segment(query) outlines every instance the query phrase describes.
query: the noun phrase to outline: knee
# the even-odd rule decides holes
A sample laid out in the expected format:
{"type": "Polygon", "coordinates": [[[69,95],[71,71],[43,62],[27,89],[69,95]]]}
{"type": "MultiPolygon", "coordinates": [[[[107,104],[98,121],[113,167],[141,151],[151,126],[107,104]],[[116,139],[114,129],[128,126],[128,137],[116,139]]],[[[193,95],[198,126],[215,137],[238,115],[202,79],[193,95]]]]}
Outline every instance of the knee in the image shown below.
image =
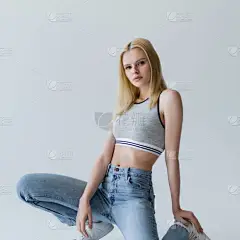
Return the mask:
{"type": "Polygon", "coordinates": [[[26,174],[21,177],[17,182],[16,187],[17,196],[22,200],[24,200],[24,196],[27,191],[28,191],[31,186],[31,183],[33,183],[36,174],[32,173],[28,173],[30,174],[26,174]]]}
{"type": "Polygon", "coordinates": [[[184,228],[178,225],[172,225],[168,230],[164,237],[163,236],[162,240],[171,240],[175,239],[182,240],[187,240],[189,239],[189,235],[188,231],[184,228]]]}

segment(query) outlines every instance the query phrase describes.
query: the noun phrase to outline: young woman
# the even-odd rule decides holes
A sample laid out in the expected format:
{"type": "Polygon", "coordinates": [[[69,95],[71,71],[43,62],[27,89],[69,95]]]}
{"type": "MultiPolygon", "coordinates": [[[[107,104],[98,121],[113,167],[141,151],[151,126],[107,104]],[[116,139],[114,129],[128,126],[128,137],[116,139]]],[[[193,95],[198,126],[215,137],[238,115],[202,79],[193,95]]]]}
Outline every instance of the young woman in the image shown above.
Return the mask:
{"type": "Polygon", "coordinates": [[[152,168],[158,158],[164,150],[172,201],[172,211],[175,221],[163,238],[165,240],[181,240],[196,239],[200,240],[207,239],[200,224],[193,212],[182,209],[179,202],[180,188],[180,178],[178,157],[183,115],[181,96],[178,92],[167,88],[162,75],[160,60],[150,41],[142,38],[138,38],[126,45],[120,56],[119,71],[119,90],[116,111],[111,122],[109,133],[102,152],[94,165],[90,179],[87,183],[81,180],[57,174],[43,173],[26,174],[20,179],[17,185],[17,192],[20,199],[34,206],[54,214],[60,221],[70,226],[75,226],[82,235],[82,239],[88,239],[97,240],[108,234],[113,228],[113,223],[119,228],[126,240],[155,240],[159,239],[155,215],[155,196],[152,181],[152,168]]]}

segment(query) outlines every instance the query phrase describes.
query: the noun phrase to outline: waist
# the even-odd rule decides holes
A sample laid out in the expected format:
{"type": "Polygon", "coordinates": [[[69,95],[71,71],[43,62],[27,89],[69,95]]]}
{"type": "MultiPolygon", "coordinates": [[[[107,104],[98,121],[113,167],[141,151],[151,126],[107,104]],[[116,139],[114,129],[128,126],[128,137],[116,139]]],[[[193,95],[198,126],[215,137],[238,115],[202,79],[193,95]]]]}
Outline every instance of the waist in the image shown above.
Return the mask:
{"type": "Polygon", "coordinates": [[[143,141],[144,140],[137,141],[132,138],[121,138],[117,137],[116,140],[115,145],[127,146],[133,148],[144,151],[144,152],[148,152],[157,156],[158,158],[164,150],[164,143],[162,142],[155,142],[151,139],[152,143],[151,144],[145,140],[143,141]],[[162,147],[159,147],[160,146],[162,147]]]}
{"type": "Polygon", "coordinates": [[[132,167],[121,167],[121,166],[110,163],[109,162],[107,170],[106,175],[111,174],[127,176],[139,176],[143,177],[147,179],[151,179],[152,177],[152,170],[146,170],[138,168],[132,167]]]}
{"type": "Polygon", "coordinates": [[[115,145],[115,147],[111,162],[111,164],[122,167],[129,167],[136,168],[144,170],[152,170],[152,168],[154,164],[158,158],[157,156],[151,153],[143,151],[138,149],[130,148],[127,146],[115,145]]]}

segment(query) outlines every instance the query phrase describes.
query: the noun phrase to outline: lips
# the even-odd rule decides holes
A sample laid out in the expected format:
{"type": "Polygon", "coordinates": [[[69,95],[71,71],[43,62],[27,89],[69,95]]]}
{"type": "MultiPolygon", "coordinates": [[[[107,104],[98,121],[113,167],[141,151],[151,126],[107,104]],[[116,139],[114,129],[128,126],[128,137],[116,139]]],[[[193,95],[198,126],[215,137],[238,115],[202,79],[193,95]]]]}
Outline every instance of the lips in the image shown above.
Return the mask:
{"type": "Polygon", "coordinates": [[[136,80],[134,81],[141,79],[143,77],[136,77],[132,80],[136,80]]]}

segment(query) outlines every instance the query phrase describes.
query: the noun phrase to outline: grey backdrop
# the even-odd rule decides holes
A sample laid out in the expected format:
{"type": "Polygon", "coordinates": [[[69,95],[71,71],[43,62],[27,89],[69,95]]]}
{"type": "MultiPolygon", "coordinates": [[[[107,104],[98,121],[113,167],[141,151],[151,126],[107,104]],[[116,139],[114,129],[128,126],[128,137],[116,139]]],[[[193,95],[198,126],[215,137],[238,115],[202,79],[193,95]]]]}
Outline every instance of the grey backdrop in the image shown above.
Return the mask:
{"type": "MultiPolygon", "coordinates": [[[[152,42],[161,59],[164,77],[169,87],[178,90],[182,96],[184,111],[184,117],[180,151],[181,179],[181,205],[184,209],[193,211],[210,237],[217,240],[236,239],[240,238],[239,225],[240,196],[239,157],[240,116],[239,97],[239,65],[240,61],[239,2],[235,1],[155,1],[34,1],[11,1],[1,1],[0,42],[0,147],[1,166],[0,171],[0,211],[1,239],[9,240],[16,239],[34,240],[47,239],[75,239],[78,235],[75,230],[61,224],[50,214],[29,206],[18,200],[15,190],[16,183],[23,174],[35,172],[46,172],[63,174],[82,179],[87,180],[93,165],[102,150],[107,135],[106,124],[115,105],[118,80],[118,60],[121,49],[129,41],[136,37],[144,37],[152,42]]],[[[172,222],[171,203],[164,154],[159,159],[153,169],[153,178],[156,197],[156,216],[160,237],[166,232],[172,222]]],[[[105,239],[124,239],[116,227],[105,239]]]]}

